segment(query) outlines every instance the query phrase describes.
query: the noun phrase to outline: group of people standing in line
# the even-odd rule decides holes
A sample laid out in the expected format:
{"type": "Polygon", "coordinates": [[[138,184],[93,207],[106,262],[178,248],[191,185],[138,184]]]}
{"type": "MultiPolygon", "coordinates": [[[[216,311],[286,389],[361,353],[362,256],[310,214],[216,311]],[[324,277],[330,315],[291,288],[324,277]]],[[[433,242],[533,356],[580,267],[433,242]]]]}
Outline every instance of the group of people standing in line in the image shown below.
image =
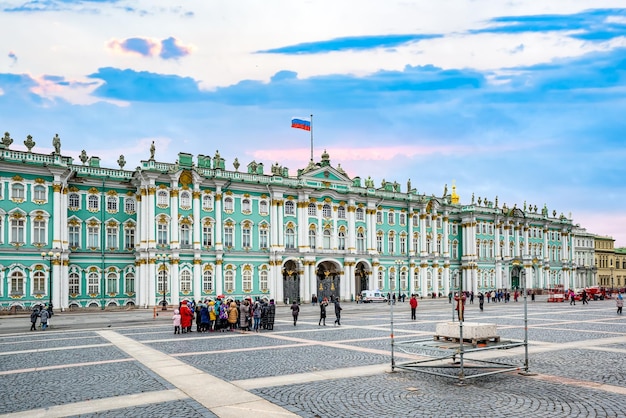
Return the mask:
{"type": "Polygon", "coordinates": [[[188,333],[192,331],[192,322],[196,321],[196,332],[232,332],[236,330],[258,332],[262,329],[272,330],[274,325],[276,307],[273,299],[268,300],[264,298],[253,302],[251,298],[247,298],[242,301],[238,300],[217,298],[217,300],[208,299],[200,303],[193,301],[182,301],[179,305],[179,309],[175,309],[173,317],[174,334],[188,333]]]}

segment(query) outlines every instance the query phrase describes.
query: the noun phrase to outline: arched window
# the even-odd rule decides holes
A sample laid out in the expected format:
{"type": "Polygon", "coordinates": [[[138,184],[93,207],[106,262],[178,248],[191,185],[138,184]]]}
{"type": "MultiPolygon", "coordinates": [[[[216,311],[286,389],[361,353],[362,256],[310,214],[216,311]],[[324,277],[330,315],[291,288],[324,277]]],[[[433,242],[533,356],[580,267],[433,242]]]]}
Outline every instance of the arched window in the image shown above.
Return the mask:
{"type": "Polygon", "coordinates": [[[73,296],[75,295],[79,295],[80,293],[80,277],[78,273],[74,272],[73,272],[68,275],[68,288],[69,294],[73,296]]]}
{"type": "Polygon", "coordinates": [[[346,241],[345,237],[346,235],[344,230],[340,230],[338,234],[338,249],[342,251],[343,251],[346,249],[345,242],[346,241]]]}
{"type": "Polygon", "coordinates": [[[285,203],[285,215],[295,215],[295,206],[293,201],[287,200],[285,203]]]}
{"type": "Polygon", "coordinates": [[[157,205],[162,208],[165,207],[169,206],[169,193],[165,190],[159,190],[157,194],[157,205]]]}
{"type": "Polygon", "coordinates": [[[24,274],[20,271],[14,271],[10,277],[10,295],[24,295],[24,274]]]}
{"type": "Polygon", "coordinates": [[[309,245],[311,249],[315,249],[316,247],[316,233],[315,229],[309,229],[309,245]]]}
{"type": "Polygon", "coordinates": [[[252,277],[252,271],[249,269],[244,269],[242,275],[242,282],[243,290],[246,292],[250,292],[252,289],[253,284],[252,277]]]}
{"type": "Polygon", "coordinates": [[[227,292],[231,292],[234,291],[234,271],[230,269],[225,271],[224,280],[224,288],[227,292]]]}
{"type": "Polygon", "coordinates": [[[268,213],[268,202],[264,200],[261,200],[259,203],[259,213],[262,215],[267,215],[268,213]]]}
{"type": "Polygon", "coordinates": [[[246,214],[250,214],[251,212],[251,203],[250,199],[246,198],[244,198],[241,203],[242,205],[242,213],[246,214]]]}
{"type": "Polygon", "coordinates": [[[268,273],[266,270],[262,270],[260,273],[259,283],[260,289],[262,292],[266,292],[268,289],[268,273]]]}
{"type": "Polygon", "coordinates": [[[191,195],[189,191],[182,191],[180,194],[180,200],[179,204],[181,209],[185,209],[186,210],[191,208],[191,195]]]}
{"type": "Polygon", "coordinates": [[[99,211],[99,206],[100,201],[99,196],[93,194],[88,196],[88,210],[93,211],[99,211]]]}
{"type": "Polygon", "coordinates": [[[35,294],[41,294],[39,295],[46,293],[46,287],[45,285],[46,281],[46,277],[44,272],[42,271],[36,271],[33,275],[33,288],[32,293],[35,294]]]}
{"type": "Polygon", "coordinates": [[[168,291],[168,273],[167,268],[164,266],[158,270],[158,292],[162,295],[168,291]]]}
{"type": "Polygon", "coordinates": [[[380,290],[384,289],[384,275],[382,270],[379,270],[378,273],[377,282],[378,280],[378,289],[380,290]]]}
{"type": "Polygon", "coordinates": [[[107,211],[110,212],[114,213],[118,212],[118,200],[117,196],[108,196],[107,199],[107,211]]]}
{"type": "Polygon", "coordinates": [[[323,248],[326,249],[330,249],[331,247],[331,233],[330,229],[325,229],[323,232],[323,248]]]}
{"type": "Polygon", "coordinates": [[[191,244],[191,227],[188,223],[184,223],[180,225],[180,242],[181,246],[185,247],[189,247],[191,244]]]}
{"type": "Polygon", "coordinates": [[[359,208],[356,209],[355,216],[357,221],[363,221],[364,219],[364,213],[363,209],[359,207],[359,208]]]}
{"type": "Polygon", "coordinates": [[[316,216],[317,214],[317,208],[315,204],[316,203],[309,203],[308,208],[308,215],[311,216],[316,216]]]}
{"type": "Polygon", "coordinates": [[[135,290],[135,277],[134,273],[130,272],[128,272],[125,277],[125,293],[128,294],[134,294],[135,290]]]}
{"type": "Polygon", "coordinates": [[[203,208],[205,211],[209,211],[213,210],[213,200],[212,195],[208,194],[204,194],[203,196],[202,203],[203,208]]]}
{"type": "Polygon", "coordinates": [[[357,230],[356,241],[357,252],[361,253],[365,251],[365,240],[364,233],[362,229],[357,230]]]}
{"type": "Polygon", "coordinates": [[[226,197],[224,200],[224,210],[227,212],[231,212],[231,214],[234,210],[234,202],[232,197],[226,197]]]}
{"type": "Polygon", "coordinates": [[[43,202],[47,201],[47,196],[46,189],[47,188],[42,185],[35,185],[33,189],[33,200],[41,202],[43,202]]]}
{"type": "Polygon", "coordinates": [[[395,235],[392,233],[394,232],[390,232],[388,236],[388,253],[390,254],[394,254],[395,252],[395,235]]]}
{"type": "Polygon", "coordinates": [[[96,295],[100,294],[100,277],[98,273],[96,272],[90,272],[88,275],[88,294],[96,295]]]}
{"type": "Polygon", "coordinates": [[[124,209],[125,213],[130,214],[134,214],[136,211],[136,202],[134,198],[132,198],[126,197],[124,201],[124,209]]]}
{"type": "Polygon", "coordinates": [[[24,201],[25,197],[25,189],[23,184],[19,183],[13,183],[11,189],[11,199],[24,201]]]}
{"type": "Polygon", "coordinates": [[[117,275],[114,273],[109,273],[107,276],[107,293],[111,294],[115,294],[118,292],[117,283],[117,275]]]}
{"type": "Polygon", "coordinates": [[[345,207],[342,205],[340,205],[337,210],[337,215],[339,219],[345,219],[346,217],[345,211],[345,207]]]}
{"type": "Polygon", "coordinates": [[[293,228],[287,228],[285,231],[285,247],[289,249],[295,249],[295,233],[293,228]]]}
{"type": "Polygon", "coordinates": [[[75,211],[80,209],[80,195],[77,193],[70,193],[68,197],[68,208],[71,210],[75,211]]]}
{"type": "Polygon", "coordinates": [[[203,292],[206,293],[212,293],[214,288],[214,284],[213,275],[213,271],[208,269],[203,272],[203,292]]]}
{"type": "Polygon", "coordinates": [[[324,218],[330,218],[332,214],[331,206],[328,204],[324,204],[322,210],[322,214],[324,218]]]}
{"type": "Polygon", "coordinates": [[[180,276],[180,288],[182,292],[187,292],[185,293],[191,292],[192,288],[191,272],[185,269],[181,271],[180,276]]]}
{"type": "Polygon", "coordinates": [[[383,215],[381,211],[377,211],[376,214],[376,220],[377,224],[382,224],[383,219],[383,215]]]}
{"type": "Polygon", "coordinates": [[[399,222],[402,226],[406,225],[406,215],[404,213],[400,213],[399,216],[399,222]]]}

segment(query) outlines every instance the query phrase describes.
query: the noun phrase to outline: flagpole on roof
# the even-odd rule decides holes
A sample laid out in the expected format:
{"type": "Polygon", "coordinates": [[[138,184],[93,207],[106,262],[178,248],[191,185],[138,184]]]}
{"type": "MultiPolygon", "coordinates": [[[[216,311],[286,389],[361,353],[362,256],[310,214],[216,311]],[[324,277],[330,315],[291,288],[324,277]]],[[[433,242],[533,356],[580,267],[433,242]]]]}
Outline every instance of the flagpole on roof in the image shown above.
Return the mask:
{"type": "Polygon", "coordinates": [[[310,161],[313,162],[313,114],[311,114],[310,117],[310,127],[311,145],[311,154],[310,161]]]}

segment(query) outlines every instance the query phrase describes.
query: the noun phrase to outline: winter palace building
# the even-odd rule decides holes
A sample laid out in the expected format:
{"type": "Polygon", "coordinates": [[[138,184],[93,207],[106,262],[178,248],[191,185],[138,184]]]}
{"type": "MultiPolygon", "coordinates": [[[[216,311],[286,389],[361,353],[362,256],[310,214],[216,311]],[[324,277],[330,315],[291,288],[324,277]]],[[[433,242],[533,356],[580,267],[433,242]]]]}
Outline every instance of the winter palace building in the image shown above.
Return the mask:
{"type": "Polygon", "coordinates": [[[25,142],[27,152],[9,149],[13,141],[7,132],[0,145],[0,309],[52,302],[56,309],[85,307],[173,305],[184,299],[203,299],[223,294],[236,298],[265,296],[281,302],[310,301],[313,296],[352,300],[363,290],[439,296],[459,288],[476,291],[500,288],[524,287],[524,277],[528,288],[577,287],[593,284],[593,236],[556,211],[525,205],[508,207],[481,197],[462,204],[454,186],[440,196],[421,194],[407,182],[406,188],[384,180],[377,188],[371,179],[350,178],[339,165],[332,165],[328,153],[290,176],[287,168],[276,164],[265,174],[263,164],[252,161],[242,171],[236,158],[229,169],[217,151],[213,157],[180,153],[176,162],[157,162],[153,143],[149,158],[134,170],[124,170],[124,156],[118,160],[119,168],[100,168],[100,159],[82,152],[79,163],[61,153],[58,135],[53,139],[54,153],[36,153],[30,135],[25,142]]]}

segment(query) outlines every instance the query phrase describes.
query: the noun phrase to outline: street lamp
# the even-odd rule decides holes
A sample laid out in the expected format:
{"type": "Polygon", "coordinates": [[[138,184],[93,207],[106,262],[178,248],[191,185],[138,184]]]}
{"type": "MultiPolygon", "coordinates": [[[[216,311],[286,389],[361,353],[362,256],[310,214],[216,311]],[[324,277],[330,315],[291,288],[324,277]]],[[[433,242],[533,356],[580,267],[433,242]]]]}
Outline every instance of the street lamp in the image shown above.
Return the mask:
{"type": "Polygon", "coordinates": [[[50,251],[47,253],[42,251],[41,255],[43,259],[49,262],[48,288],[49,298],[49,310],[51,313],[53,309],[52,296],[52,260],[59,260],[61,255],[57,252],[50,251]]]}
{"type": "MultiPolygon", "coordinates": [[[[394,335],[394,302],[390,299],[390,317],[391,339],[391,371],[393,372],[395,368],[395,358],[394,354],[395,350],[394,335]]],[[[399,270],[402,264],[403,264],[402,260],[394,260],[398,270],[397,274],[398,280],[399,284],[399,275],[400,271],[399,270]]],[[[394,293],[395,295],[395,290],[394,293]]]]}
{"type": "Polygon", "coordinates": [[[403,264],[403,261],[401,260],[395,260],[395,263],[397,267],[397,281],[398,285],[397,289],[398,293],[398,297],[397,300],[399,301],[401,296],[400,293],[401,288],[400,283],[401,268],[403,264]]]}
{"type": "Polygon", "coordinates": [[[167,300],[166,302],[168,272],[165,266],[165,263],[170,260],[170,256],[166,254],[156,254],[157,264],[157,282],[162,284],[162,290],[163,298],[161,303],[163,312],[167,310],[167,300]],[[161,282],[161,277],[160,272],[158,266],[159,262],[161,262],[163,267],[163,277],[161,282]]]}

